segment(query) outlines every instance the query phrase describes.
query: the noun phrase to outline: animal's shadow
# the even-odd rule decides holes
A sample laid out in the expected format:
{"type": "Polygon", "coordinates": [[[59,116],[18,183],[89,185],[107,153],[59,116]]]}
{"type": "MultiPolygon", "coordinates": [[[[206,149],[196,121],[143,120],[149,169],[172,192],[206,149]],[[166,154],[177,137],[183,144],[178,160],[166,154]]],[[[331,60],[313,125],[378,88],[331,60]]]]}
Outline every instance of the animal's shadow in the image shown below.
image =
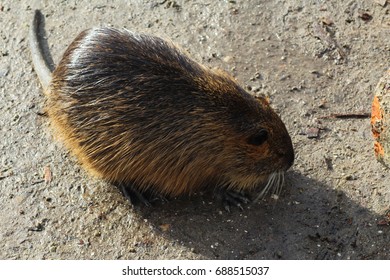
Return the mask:
{"type": "Polygon", "coordinates": [[[193,251],[211,259],[374,259],[385,259],[390,257],[389,249],[390,245],[389,227],[376,225],[381,218],[348,198],[342,191],[336,191],[321,183],[294,172],[288,172],[288,178],[289,182],[281,198],[276,202],[270,199],[247,207],[242,211],[235,209],[230,213],[226,212],[211,196],[197,196],[187,199],[180,199],[157,205],[151,208],[145,207],[139,208],[139,213],[153,225],[158,232],[193,249],[193,251]]]}

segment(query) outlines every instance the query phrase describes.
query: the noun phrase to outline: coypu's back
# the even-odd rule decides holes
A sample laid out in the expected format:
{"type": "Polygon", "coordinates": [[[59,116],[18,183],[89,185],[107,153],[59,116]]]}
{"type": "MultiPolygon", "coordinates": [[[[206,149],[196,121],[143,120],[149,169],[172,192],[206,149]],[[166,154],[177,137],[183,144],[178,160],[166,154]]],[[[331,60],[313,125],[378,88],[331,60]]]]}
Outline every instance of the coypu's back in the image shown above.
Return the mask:
{"type": "Polygon", "coordinates": [[[162,194],[175,195],[192,192],[205,185],[221,186],[237,190],[253,188],[265,180],[272,173],[285,171],[291,166],[294,156],[291,140],[283,123],[264,99],[256,99],[246,92],[227,74],[210,70],[193,61],[172,44],[157,37],[109,28],[99,28],[83,31],[68,48],[58,66],[53,73],[48,102],[49,116],[67,145],[88,169],[111,182],[127,184],[132,184],[142,191],[148,189],[162,194]]]}

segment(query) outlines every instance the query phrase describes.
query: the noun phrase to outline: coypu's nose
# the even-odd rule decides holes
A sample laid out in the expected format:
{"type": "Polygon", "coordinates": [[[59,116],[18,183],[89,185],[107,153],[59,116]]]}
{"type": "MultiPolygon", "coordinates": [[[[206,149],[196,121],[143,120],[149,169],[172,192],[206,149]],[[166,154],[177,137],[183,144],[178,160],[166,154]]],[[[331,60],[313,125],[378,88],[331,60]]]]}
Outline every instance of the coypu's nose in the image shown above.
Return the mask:
{"type": "Polygon", "coordinates": [[[289,169],[293,164],[294,160],[294,154],[293,150],[284,150],[286,151],[280,152],[278,154],[282,159],[283,164],[285,168],[285,170],[289,169]]]}
{"type": "Polygon", "coordinates": [[[294,151],[292,147],[291,146],[291,150],[287,153],[287,158],[286,156],[288,167],[289,168],[293,165],[294,161],[294,151]]]}
{"type": "Polygon", "coordinates": [[[294,156],[294,151],[291,140],[289,138],[287,142],[286,140],[285,143],[284,149],[281,149],[278,153],[279,156],[283,158],[283,162],[285,163],[285,168],[286,170],[290,168],[293,164],[295,155],[294,156]]]}
{"type": "Polygon", "coordinates": [[[294,163],[294,159],[295,155],[294,154],[294,150],[291,139],[292,138],[288,137],[288,141],[286,141],[286,148],[284,152],[285,152],[285,159],[287,164],[287,168],[286,169],[290,168],[293,164],[294,163]]]}

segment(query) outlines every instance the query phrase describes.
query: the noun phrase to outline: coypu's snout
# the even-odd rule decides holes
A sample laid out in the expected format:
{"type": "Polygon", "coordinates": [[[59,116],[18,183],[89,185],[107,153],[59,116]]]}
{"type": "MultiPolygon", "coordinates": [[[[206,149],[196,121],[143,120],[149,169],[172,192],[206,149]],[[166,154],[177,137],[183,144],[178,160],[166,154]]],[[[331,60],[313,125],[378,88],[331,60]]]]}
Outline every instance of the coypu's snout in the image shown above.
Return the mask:
{"type": "Polygon", "coordinates": [[[287,148],[282,151],[281,155],[285,160],[285,169],[283,170],[287,170],[293,165],[295,157],[294,149],[292,143],[291,139],[289,135],[287,135],[285,142],[286,147],[287,148]]]}
{"type": "Polygon", "coordinates": [[[276,155],[275,162],[279,162],[279,164],[275,164],[276,171],[281,170],[285,171],[289,169],[293,165],[295,156],[292,141],[290,136],[285,125],[279,117],[275,114],[273,114],[273,122],[269,122],[275,124],[275,127],[272,128],[273,136],[270,140],[270,148],[276,155]]]}
{"type": "Polygon", "coordinates": [[[291,149],[289,153],[288,152],[286,159],[287,157],[287,166],[286,170],[288,169],[293,165],[295,157],[293,147],[291,147],[291,149]]]}

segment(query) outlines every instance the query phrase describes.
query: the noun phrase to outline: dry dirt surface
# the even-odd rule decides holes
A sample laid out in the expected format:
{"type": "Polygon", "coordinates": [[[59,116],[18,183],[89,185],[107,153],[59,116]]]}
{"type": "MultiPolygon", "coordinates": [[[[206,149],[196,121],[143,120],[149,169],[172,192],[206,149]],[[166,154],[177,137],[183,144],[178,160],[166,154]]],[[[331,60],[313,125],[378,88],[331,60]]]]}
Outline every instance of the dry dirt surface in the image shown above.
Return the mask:
{"type": "Polygon", "coordinates": [[[0,3],[0,140],[0,259],[390,259],[390,173],[374,158],[369,119],[374,88],[385,71],[390,68],[390,4],[380,0],[330,0],[188,1],[184,0],[130,1],[99,0],[93,1],[38,1],[4,0],[0,3]],[[278,200],[268,197],[256,204],[246,205],[243,211],[234,208],[229,214],[211,195],[200,195],[157,203],[152,207],[133,207],[116,188],[87,174],[51,132],[44,108],[44,97],[31,63],[27,37],[34,11],[38,7],[45,16],[45,49],[51,52],[54,63],[58,61],[67,46],[79,32],[89,27],[106,25],[154,34],[169,38],[189,52],[194,59],[208,66],[221,68],[231,73],[251,93],[269,96],[272,106],[279,112],[291,135],[296,152],[296,162],[287,175],[287,184],[278,200]]]}

